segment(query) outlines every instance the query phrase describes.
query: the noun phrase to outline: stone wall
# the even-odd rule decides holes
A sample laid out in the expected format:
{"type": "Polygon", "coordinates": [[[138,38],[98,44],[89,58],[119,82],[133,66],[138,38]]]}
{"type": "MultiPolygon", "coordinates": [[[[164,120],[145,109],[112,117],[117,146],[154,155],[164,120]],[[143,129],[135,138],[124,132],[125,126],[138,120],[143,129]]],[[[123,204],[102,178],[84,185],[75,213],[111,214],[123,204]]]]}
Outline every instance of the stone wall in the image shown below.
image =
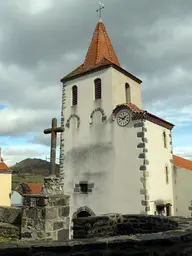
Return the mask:
{"type": "Polygon", "coordinates": [[[18,207],[19,208],[15,207],[0,207],[0,222],[7,223],[15,225],[20,225],[21,223],[21,213],[22,209],[18,207]]]}
{"type": "Polygon", "coordinates": [[[159,232],[176,229],[178,227],[178,223],[176,221],[163,217],[156,216],[136,215],[132,215],[110,214],[112,215],[94,216],[82,218],[77,218],[73,220],[73,227],[74,233],[73,235],[74,239],[85,238],[101,237],[105,237],[123,235],[128,235],[140,233],[141,234],[148,233],[159,232]]]}
{"type": "Polygon", "coordinates": [[[24,256],[25,255],[44,255],[48,256],[55,255],[70,256],[68,255],[91,256],[97,256],[101,255],[106,256],[114,255],[143,256],[172,256],[172,255],[176,256],[180,255],[191,256],[192,254],[192,230],[188,232],[183,230],[181,231],[168,231],[163,233],[149,234],[144,234],[128,236],[124,236],[105,238],[74,240],[65,241],[61,243],[56,242],[52,243],[47,242],[43,244],[29,244],[25,245],[7,244],[0,244],[0,255],[7,255],[11,256],[20,255],[24,256]]]}
{"type": "Polygon", "coordinates": [[[21,208],[13,207],[0,207],[0,236],[1,238],[16,239],[20,239],[20,234],[21,216],[21,208]]]}
{"type": "Polygon", "coordinates": [[[59,240],[57,241],[68,239],[69,235],[69,197],[62,194],[54,195],[49,195],[44,194],[40,195],[24,195],[22,214],[21,233],[21,239],[24,240],[59,240]]]}

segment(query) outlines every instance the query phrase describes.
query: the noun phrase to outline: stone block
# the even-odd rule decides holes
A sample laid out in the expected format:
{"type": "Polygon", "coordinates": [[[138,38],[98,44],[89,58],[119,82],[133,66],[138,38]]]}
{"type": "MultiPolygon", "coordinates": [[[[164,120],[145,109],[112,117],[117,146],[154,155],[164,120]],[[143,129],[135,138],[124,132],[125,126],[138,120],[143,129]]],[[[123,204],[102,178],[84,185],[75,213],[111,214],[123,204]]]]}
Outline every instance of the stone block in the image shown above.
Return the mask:
{"type": "Polygon", "coordinates": [[[148,192],[147,189],[140,189],[140,194],[144,195],[148,192]]]}
{"type": "Polygon", "coordinates": [[[48,198],[39,197],[38,199],[37,197],[37,206],[46,206],[48,203],[48,198]]]}
{"type": "Polygon", "coordinates": [[[147,132],[147,128],[145,127],[143,127],[142,130],[143,132],[147,132]]]}
{"type": "Polygon", "coordinates": [[[69,239],[69,229],[62,229],[58,231],[58,241],[64,241],[69,239]]]}
{"type": "Polygon", "coordinates": [[[142,138],[142,142],[144,143],[148,143],[148,142],[147,138],[142,138]]]}
{"type": "Polygon", "coordinates": [[[81,191],[80,187],[75,187],[74,190],[75,193],[79,193],[81,191]]]}
{"type": "MultiPolygon", "coordinates": [[[[20,237],[20,228],[21,227],[17,226],[11,224],[5,223],[0,223],[0,234],[1,238],[14,239],[19,239],[20,237]]],[[[2,244],[0,247],[1,249],[2,244]]]]}
{"type": "Polygon", "coordinates": [[[148,206],[149,202],[146,200],[142,200],[141,203],[141,205],[146,206],[148,206]]]}
{"type": "Polygon", "coordinates": [[[144,123],[143,122],[139,122],[134,124],[134,128],[137,128],[145,126],[144,125],[144,123]]]}
{"type": "Polygon", "coordinates": [[[25,217],[23,217],[21,223],[21,228],[24,228],[25,227],[27,222],[27,218],[25,217]]]}
{"type": "Polygon", "coordinates": [[[65,229],[69,229],[69,224],[70,218],[69,217],[65,217],[63,221],[63,226],[65,229]]]}
{"type": "Polygon", "coordinates": [[[146,169],[147,169],[145,165],[141,165],[143,166],[140,166],[140,170],[142,171],[146,171],[146,169]]]}
{"type": "Polygon", "coordinates": [[[19,225],[21,222],[21,208],[11,207],[0,207],[0,222],[4,222],[12,224],[19,225]]]}
{"type": "Polygon", "coordinates": [[[144,172],[143,173],[144,178],[145,177],[149,177],[149,173],[150,172],[146,171],[144,172]]]}
{"type": "Polygon", "coordinates": [[[32,238],[32,236],[31,232],[24,232],[26,233],[22,233],[22,238],[25,238],[23,239],[28,238],[32,238]]]}
{"type": "Polygon", "coordinates": [[[56,221],[58,222],[54,222],[53,224],[53,228],[54,232],[55,230],[59,230],[59,229],[63,228],[64,224],[64,222],[62,221],[56,221]]]}
{"type": "Polygon", "coordinates": [[[138,158],[145,159],[146,158],[146,154],[144,153],[140,153],[138,157],[138,158]]]}
{"type": "Polygon", "coordinates": [[[88,189],[90,189],[94,188],[94,183],[90,183],[89,185],[88,183],[88,189]]]}
{"type": "Polygon", "coordinates": [[[45,228],[45,221],[40,219],[36,220],[34,220],[34,226],[33,227],[38,231],[44,230],[45,228]]]}
{"type": "Polygon", "coordinates": [[[145,143],[142,142],[138,144],[137,147],[138,148],[145,148],[145,143]]]}
{"type": "Polygon", "coordinates": [[[62,217],[68,217],[69,216],[69,212],[70,210],[69,206],[62,206],[64,207],[60,207],[59,210],[59,216],[62,217]]]}
{"type": "Polygon", "coordinates": [[[144,159],[144,163],[145,165],[149,165],[149,160],[148,159],[144,159]]]}
{"type": "Polygon", "coordinates": [[[137,135],[138,138],[143,138],[144,136],[144,132],[138,132],[137,135]]]}
{"type": "Polygon", "coordinates": [[[145,209],[146,212],[150,211],[150,206],[146,206],[145,209]]]}
{"type": "Polygon", "coordinates": [[[26,211],[27,218],[36,219],[38,218],[38,209],[33,207],[31,207],[27,210],[26,211]]]}
{"type": "Polygon", "coordinates": [[[54,219],[58,217],[58,208],[56,207],[51,207],[47,208],[47,207],[43,209],[44,213],[45,219],[54,219]]]}
{"type": "Polygon", "coordinates": [[[53,222],[51,221],[46,221],[45,224],[45,231],[48,232],[52,232],[53,230],[53,222]]]}

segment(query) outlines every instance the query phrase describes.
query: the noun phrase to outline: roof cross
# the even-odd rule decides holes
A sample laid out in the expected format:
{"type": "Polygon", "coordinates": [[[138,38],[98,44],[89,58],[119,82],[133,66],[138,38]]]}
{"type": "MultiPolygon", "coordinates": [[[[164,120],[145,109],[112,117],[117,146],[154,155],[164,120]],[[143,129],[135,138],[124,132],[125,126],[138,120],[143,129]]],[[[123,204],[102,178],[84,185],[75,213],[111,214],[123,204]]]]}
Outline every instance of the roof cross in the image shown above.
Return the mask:
{"type": "Polygon", "coordinates": [[[100,4],[100,8],[95,11],[98,12],[99,12],[99,17],[101,21],[101,10],[104,9],[104,3],[103,5],[100,1],[99,6],[100,4]]]}
{"type": "Polygon", "coordinates": [[[64,130],[64,128],[62,127],[57,127],[57,120],[58,119],[54,118],[52,120],[52,127],[44,130],[44,134],[50,134],[51,132],[51,145],[50,160],[51,166],[50,171],[50,175],[56,175],[56,170],[55,172],[56,166],[56,149],[57,133],[59,132],[63,132],[64,130]]]}

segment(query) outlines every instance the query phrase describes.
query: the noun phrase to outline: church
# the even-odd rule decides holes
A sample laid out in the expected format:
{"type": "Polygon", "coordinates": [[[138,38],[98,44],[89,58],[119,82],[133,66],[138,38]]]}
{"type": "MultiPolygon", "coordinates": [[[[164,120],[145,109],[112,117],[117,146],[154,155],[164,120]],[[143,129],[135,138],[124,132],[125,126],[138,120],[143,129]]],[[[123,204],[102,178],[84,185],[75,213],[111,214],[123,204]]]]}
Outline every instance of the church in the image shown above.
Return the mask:
{"type": "Polygon", "coordinates": [[[172,134],[173,124],[144,109],[141,92],[142,81],[122,67],[113,47],[111,41],[104,24],[100,18],[95,28],[92,39],[83,63],[70,73],[61,79],[63,85],[62,96],[61,124],[65,127],[65,131],[61,134],[60,153],[60,170],[65,194],[70,195],[70,219],[78,217],[111,213],[134,214],[150,214],[154,215],[161,214],[167,216],[174,215],[191,216],[192,188],[192,161],[181,158],[173,155],[172,140],[172,134]]]}

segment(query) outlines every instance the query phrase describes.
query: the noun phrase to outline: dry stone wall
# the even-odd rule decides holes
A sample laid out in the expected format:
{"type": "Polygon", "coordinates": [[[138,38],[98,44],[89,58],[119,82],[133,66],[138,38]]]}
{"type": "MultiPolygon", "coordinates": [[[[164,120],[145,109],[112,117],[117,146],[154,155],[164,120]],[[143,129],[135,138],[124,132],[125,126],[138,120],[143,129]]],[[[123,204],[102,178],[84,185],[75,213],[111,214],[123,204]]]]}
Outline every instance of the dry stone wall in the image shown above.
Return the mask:
{"type": "Polygon", "coordinates": [[[0,237],[4,238],[13,239],[20,239],[20,235],[21,217],[21,208],[13,207],[0,207],[0,237]]]}
{"type": "Polygon", "coordinates": [[[58,243],[59,242],[47,242],[42,244],[36,243],[23,245],[13,244],[0,244],[0,255],[7,255],[11,256],[20,255],[25,256],[29,255],[33,256],[41,255],[52,256],[50,255],[75,256],[101,256],[116,256],[118,255],[139,256],[192,256],[192,231],[188,232],[182,231],[168,231],[159,233],[134,235],[130,236],[125,236],[102,238],[97,238],[78,240],[71,240],[58,243]]]}
{"type": "Polygon", "coordinates": [[[111,215],[95,216],[83,218],[78,218],[73,220],[74,239],[85,238],[101,237],[105,237],[123,235],[130,235],[140,233],[142,234],[166,231],[175,229],[178,227],[178,223],[176,221],[163,217],[156,216],[136,215],[129,215],[113,214],[111,215]]]}

